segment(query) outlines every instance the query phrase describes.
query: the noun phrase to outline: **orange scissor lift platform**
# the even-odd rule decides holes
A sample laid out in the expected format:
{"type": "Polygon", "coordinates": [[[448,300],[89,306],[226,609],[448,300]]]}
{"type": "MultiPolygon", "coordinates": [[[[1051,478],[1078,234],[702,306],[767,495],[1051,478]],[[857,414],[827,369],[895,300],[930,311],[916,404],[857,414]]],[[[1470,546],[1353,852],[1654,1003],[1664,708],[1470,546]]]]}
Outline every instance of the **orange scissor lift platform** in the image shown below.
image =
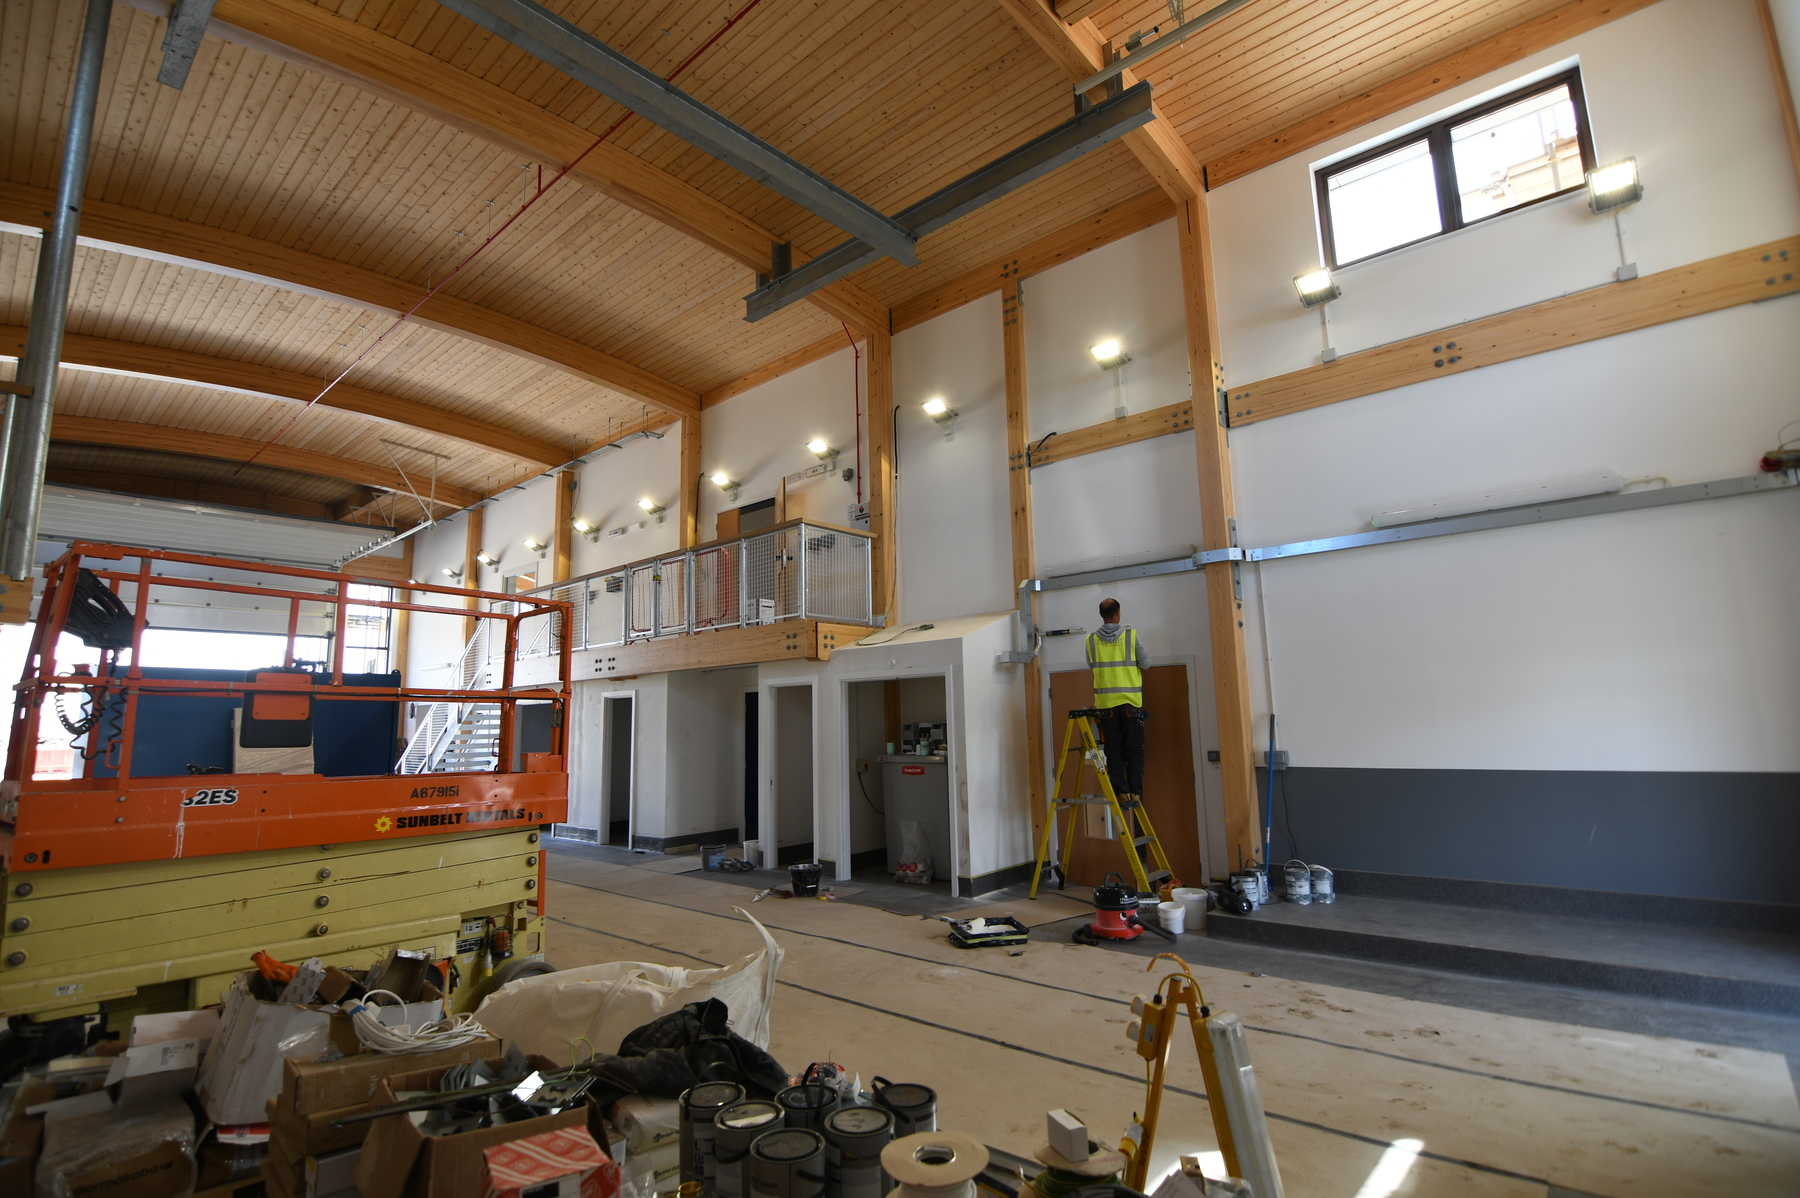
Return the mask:
{"type": "Polygon", "coordinates": [[[259,949],[285,961],[314,957],[349,968],[365,968],[392,948],[425,951],[446,965],[452,1010],[472,1009],[500,969],[544,955],[544,835],[567,815],[566,718],[569,707],[568,603],[408,582],[388,600],[350,594],[353,577],[342,573],[79,541],[50,566],[15,707],[0,811],[0,1013],[40,1020],[105,1010],[114,1025],[144,1011],[186,1009],[214,1002],[259,949]],[[177,699],[212,699],[208,714],[232,721],[234,747],[258,729],[306,726],[305,761],[310,762],[313,711],[322,703],[447,704],[454,710],[499,709],[497,761],[517,770],[340,776],[285,771],[134,776],[132,766],[152,705],[177,699]],[[495,685],[461,690],[369,685],[344,671],[345,631],[353,608],[406,612],[411,617],[493,621],[504,630],[495,685]],[[153,605],[196,592],[287,617],[283,663],[221,679],[219,671],[148,671],[139,663],[153,605]],[[73,703],[85,713],[73,778],[38,778],[39,721],[47,706],[73,703]],[[551,620],[558,680],[514,688],[512,677],[523,624],[551,620]],[[514,754],[520,706],[549,706],[548,751],[514,754]],[[58,647],[66,630],[102,640],[99,669],[58,663],[58,647]],[[328,627],[329,663],[295,664],[303,626],[328,627]]]}

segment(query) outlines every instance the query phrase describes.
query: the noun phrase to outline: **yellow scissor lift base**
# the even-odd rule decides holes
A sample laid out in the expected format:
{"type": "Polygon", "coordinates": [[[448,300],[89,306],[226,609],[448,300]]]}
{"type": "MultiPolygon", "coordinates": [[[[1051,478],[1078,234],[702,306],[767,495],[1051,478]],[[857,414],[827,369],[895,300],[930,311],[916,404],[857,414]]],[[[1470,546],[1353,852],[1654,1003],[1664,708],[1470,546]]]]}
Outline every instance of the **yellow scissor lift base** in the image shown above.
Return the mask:
{"type": "Polygon", "coordinates": [[[454,833],[401,841],[379,841],[15,873],[7,877],[0,915],[0,1015],[27,1015],[37,1021],[94,1012],[105,1002],[113,1022],[133,1011],[190,1009],[216,1002],[259,949],[292,964],[312,956],[348,968],[365,968],[391,949],[426,950],[434,960],[453,959],[458,977],[448,999],[452,1011],[471,1010],[484,994],[485,933],[496,926],[511,932],[515,957],[542,957],[545,925],[536,912],[540,833],[516,828],[491,832],[454,833]]]}

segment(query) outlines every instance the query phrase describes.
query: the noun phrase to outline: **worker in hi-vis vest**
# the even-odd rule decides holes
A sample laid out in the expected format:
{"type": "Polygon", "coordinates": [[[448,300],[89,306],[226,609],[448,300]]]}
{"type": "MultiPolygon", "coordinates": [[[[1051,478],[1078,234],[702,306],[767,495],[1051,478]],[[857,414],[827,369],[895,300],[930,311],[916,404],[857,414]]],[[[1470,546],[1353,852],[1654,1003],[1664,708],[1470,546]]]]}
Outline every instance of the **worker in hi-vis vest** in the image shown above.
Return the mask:
{"type": "Polygon", "coordinates": [[[1113,790],[1122,802],[1141,801],[1145,760],[1145,713],[1143,709],[1142,674],[1148,661],[1136,629],[1120,624],[1120,604],[1108,597],[1098,605],[1103,627],[1086,638],[1087,661],[1093,672],[1094,706],[1102,712],[1099,722],[1104,738],[1108,772],[1113,790]]]}

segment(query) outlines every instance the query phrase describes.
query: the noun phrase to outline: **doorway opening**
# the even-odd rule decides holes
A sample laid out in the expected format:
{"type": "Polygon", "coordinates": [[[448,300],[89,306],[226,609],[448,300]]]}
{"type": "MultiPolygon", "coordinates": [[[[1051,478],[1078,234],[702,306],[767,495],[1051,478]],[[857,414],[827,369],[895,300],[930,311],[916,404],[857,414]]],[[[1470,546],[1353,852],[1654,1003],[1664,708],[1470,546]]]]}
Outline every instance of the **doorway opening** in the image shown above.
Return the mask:
{"type": "Polygon", "coordinates": [[[816,861],[814,818],[814,771],[813,688],[809,685],[771,687],[773,758],[771,776],[774,803],[775,863],[779,866],[816,861]]]}
{"type": "Polygon", "coordinates": [[[759,775],[759,697],[757,691],[751,690],[744,693],[743,729],[742,820],[743,825],[742,840],[754,841],[759,839],[760,809],[758,779],[759,775]]]}
{"type": "MultiPolygon", "coordinates": [[[[1186,886],[1204,885],[1199,828],[1201,802],[1195,776],[1187,666],[1175,665],[1153,666],[1143,671],[1144,710],[1147,714],[1143,804],[1177,879],[1186,886]]],[[[1072,884],[1098,886],[1110,871],[1131,879],[1127,845],[1121,842],[1103,806],[1080,807],[1066,877],[1072,884]]],[[[1053,759],[1045,785],[1053,783],[1070,710],[1088,708],[1093,704],[1092,672],[1084,668],[1050,674],[1049,732],[1053,759]]],[[[1080,780],[1063,779],[1062,793],[1097,793],[1100,783],[1084,761],[1080,780]]],[[[1060,854],[1066,827],[1059,816],[1055,853],[1060,854]]]]}
{"type": "Polygon", "coordinates": [[[848,822],[852,877],[893,880],[903,864],[929,858],[933,887],[949,895],[955,863],[950,801],[946,679],[940,675],[848,683],[846,690],[849,739],[848,822]]]}
{"type": "Polygon", "coordinates": [[[604,696],[602,709],[603,769],[600,802],[599,825],[601,843],[630,848],[631,840],[634,722],[633,699],[630,695],[604,696]]]}

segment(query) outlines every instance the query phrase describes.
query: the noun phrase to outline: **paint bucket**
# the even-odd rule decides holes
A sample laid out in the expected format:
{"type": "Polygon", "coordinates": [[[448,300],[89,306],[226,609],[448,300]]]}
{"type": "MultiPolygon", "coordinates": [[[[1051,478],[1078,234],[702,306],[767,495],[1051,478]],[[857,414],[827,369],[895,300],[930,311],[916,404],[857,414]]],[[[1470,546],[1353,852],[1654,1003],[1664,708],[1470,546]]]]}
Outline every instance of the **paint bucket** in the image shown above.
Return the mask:
{"type": "Polygon", "coordinates": [[[874,1078],[874,1102],[894,1114],[894,1136],[900,1138],[920,1132],[936,1130],[936,1093],[930,1087],[911,1083],[892,1083],[878,1076],[874,1078]]]}
{"type": "Polygon", "coordinates": [[[751,1147],[756,1139],[767,1132],[784,1127],[784,1111],[772,1101],[751,1100],[738,1103],[718,1112],[714,1118],[715,1191],[721,1198],[747,1198],[749,1193],[748,1160],[751,1147]]]}
{"type": "Polygon", "coordinates": [[[752,1198],[821,1198],[825,1183],[825,1141],[819,1133],[807,1129],[786,1128],[767,1132],[755,1140],[750,1151],[748,1172],[752,1198]]]}
{"type": "Polygon", "coordinates": [[[704,1191],[715,1189],[714,1118],[719,1111],[742,1102],[746,1096],[743,1086],[728,1082],[707,1082],[690,1087],[680,1097],[680,1181],[698,1182],[704,1191]]]}
{"type": "Polygon", "coordinates": [[[853,1106],[838,1109],[825,1118],[823,1130],[826,1146],[826,1198],[883,1198],[890,1186],[881,1166],[881,1151],[893,1139],[894,1119],[892,1112],[880,1107],[853,1106]]]}
{"type": "Polygon", "coordinates": [[[819,1083],[804,1083],[783,1089],[775,1095],[775,1102],[783,1110],[786,1127],[820,1131],[827,1116],[839,1107],[840,1098],[835,1088],[819,1083]]]}
{"type": "Polygon", "coordinates": [[[1181,934],[1185,929],[1186,913],[1184,905],[1174,900],[1157,903],[1157,912],[1159,923],[1164,930],[1176,934],[1181,934]]]}
{"type": "Polygon", "coordinates": [[[1330,904],[1335,902],[1335,883],[1333,871],[1323,866],[1315,865],[1311,867],[1311,884],[1314,901],[1321,904],[1330,904]]]}
{"type": "Polygon", "coordinates": [[[1311,884],[1311,868],[1305,862],[1288,862],[1284,867],[1285,895],[1286,900],[1301,905],[1310,905],[1312,901],[1311,884]]]}
{"type": "Polygon", "coordinates": [[[704,871],[720,871],[722,862],[727,857],[727,845],[702,845],[699,850],[704,871]]]}
{"type": "Polygon", "coordinates": [[[1204,888],[1176,888],[1171,891],[1171,898],[1182,905],[1185,911],[1186,930],[1195,933],[1204,932],[1206,915],[1210,896],[1204,888]]]}
{"type": "Polygon", "coordinates": [[[1259,876],[1256,871],[1245,870],[1234,872],[1230,875],[1231,888],[1249,901],[1253,908],[1263,904],[1259,882],[1259,876]]]}
{"type": "Polygon", "coordinates": [[[819,863],[796,864],[789,867],[793,897],[816,897],[819,892],[821,869],[819,863]]]}
{"type": "Polygon", "coordinates": [[[760,840],[753,839],[742,841],[742,859],[748,863],[753,868],[762,868],[762,846],[760,840]]]}

